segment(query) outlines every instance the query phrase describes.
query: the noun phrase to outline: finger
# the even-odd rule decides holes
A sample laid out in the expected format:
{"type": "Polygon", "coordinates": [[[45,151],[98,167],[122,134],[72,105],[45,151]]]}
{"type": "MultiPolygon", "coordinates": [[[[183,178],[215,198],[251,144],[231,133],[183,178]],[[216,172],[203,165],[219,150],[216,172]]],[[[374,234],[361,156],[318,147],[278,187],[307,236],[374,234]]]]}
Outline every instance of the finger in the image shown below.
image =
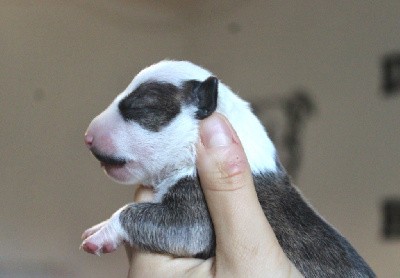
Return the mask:
{"type": "Polygon", "coordinates": [[[257,260],[264,260],[271,257],[280,260],[287,260],[263,212],[256,193],[249,164],[242,146],[236,133],[225,117],[219,114],[215,113],[208,118],[202,121],[200,125],[200,132],[201,142],[197,147],[197,166],[200,179],[215,230],[217,243],[216,256],[216,269],[221,268],[225,271],[230,271],[236,275],[240,273],[257,276],[265,271],[266,264],[276,265],[277,261],[262,262],[258,263],[257,260]],[[263,270],[255,268],[258,265],[263,265],[263,270]]]}
{"type": "Polygon", "coordinates": [[[154,196],[154,192],[152,188],[141,186],[143,185],[138,185],[135,191],[134,198],[134,202],[148,202],[153,200],[154,196]]]}
{"type": "Polygon", "coordinates": [[[128,278],[145,278],[149,277],[175,278],[181,277],[202,278],[212,277],[212,269],[214,260],[213,258],[206,260],[191,258],[177,258],[170,255],[153,253],[141,250],[135,249],[131,260],[128,278]]]}

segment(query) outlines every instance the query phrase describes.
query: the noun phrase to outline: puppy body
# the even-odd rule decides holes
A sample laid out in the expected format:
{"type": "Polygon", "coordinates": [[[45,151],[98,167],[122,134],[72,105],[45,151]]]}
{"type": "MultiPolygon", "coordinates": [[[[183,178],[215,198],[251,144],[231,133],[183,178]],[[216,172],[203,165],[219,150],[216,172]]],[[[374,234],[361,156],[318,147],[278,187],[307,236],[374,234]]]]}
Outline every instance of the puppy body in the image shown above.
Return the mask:
{"type": "Polygon", "coordinates": [[[129,184],[141,184],[154,188],[156,195],[154,202],[128,204],[113,214],[111,218],[84,232],[83,248],[90,253],[112,252],[124,241],[145,250],[188,257],[209,258],[215,254],[215,237],[212,224],[196,171],[196,150],[195,145],[198,140],[198,123],[216,111],[228,118],[241,140],[250,164],[258,197],[265,214],[287,256],[305,277],[375,277],[373,272],[348,242],[313,210],[291,184],[290,179],[280,163],[273,145],[262,125],[252,112],[248,105],[208,71],[189,62],[163,61],[143,70],[136,76],[126,90],[119,95],[106,110],[92,121],[85,136],[85,141],[92,152],[100,161],[107,174],[116,181],[129,184]]]}

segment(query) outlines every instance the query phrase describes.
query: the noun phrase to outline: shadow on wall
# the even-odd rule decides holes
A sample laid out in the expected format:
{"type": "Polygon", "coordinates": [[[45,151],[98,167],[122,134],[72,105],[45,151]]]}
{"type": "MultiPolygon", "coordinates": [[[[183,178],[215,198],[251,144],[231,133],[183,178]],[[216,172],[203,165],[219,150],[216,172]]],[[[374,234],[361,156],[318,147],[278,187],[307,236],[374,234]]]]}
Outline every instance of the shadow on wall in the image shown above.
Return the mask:
{"type": "Polygon", "coordinates": [[[252,102],[252,106],[255,113],[259,118],[265,127],[271,139],[274,143],[277,149],[281,162],[293,179],[296,179],[301,163],[303,154],[302,151],[303,141],[302,139],[306,125],[311,116],[315,114],[316,110],[316,106],[312,96],[307,90],[299,89],[283,96],[275,96],[252,102]]]}

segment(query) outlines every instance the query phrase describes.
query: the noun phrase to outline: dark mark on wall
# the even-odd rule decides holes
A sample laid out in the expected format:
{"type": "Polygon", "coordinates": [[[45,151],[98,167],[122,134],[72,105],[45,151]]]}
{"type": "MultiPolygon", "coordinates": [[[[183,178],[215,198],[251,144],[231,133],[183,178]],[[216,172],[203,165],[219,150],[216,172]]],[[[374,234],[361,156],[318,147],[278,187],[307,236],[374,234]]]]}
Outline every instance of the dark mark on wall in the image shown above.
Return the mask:
{"type": "Polygon", "coordinates": [[[276,147],[281,161],[284,166],[290,175],[295,179],[298,173],[301,163],[303,154],[302,151],[303,143],[302,139],[304,130],[307,122],[311,115],[315,114],[316,107],[312,97],[306,90],[300,89],[294,91],[287,95],[270,97],[262,100],[254,101],[252,105],[255,114],[259,117],[276,147]]]}

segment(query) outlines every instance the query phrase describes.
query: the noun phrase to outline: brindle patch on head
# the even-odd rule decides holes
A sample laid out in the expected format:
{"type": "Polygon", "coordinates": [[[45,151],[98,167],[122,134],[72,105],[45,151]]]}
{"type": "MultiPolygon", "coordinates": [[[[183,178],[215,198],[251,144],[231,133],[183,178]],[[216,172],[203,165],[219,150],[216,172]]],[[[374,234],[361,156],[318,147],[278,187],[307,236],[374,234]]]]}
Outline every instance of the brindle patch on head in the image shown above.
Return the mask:
{"type": "Polygon", "coordinates": [[[119,110],[125,121],[134,121],[141,125],[142,127],[155,132],[160,131],[162,127],[168,125],[180,112],[183,99],[188,92],[179,88],[169,83],[157,82],[147,82],[142,84],[119,103],[119,110]]]}

